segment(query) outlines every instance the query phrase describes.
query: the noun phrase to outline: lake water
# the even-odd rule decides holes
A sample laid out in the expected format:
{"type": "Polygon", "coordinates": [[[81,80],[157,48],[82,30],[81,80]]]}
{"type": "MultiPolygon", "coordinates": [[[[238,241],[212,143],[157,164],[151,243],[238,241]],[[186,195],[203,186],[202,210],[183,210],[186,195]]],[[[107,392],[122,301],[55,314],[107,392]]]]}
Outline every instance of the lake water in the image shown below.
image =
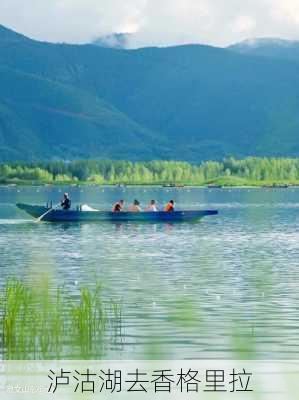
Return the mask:
{"type": "Polygon", "coordinates": [[[95,281],[101,281],[106,299],[111,298],[122,304],[122,321],[121,332],[112,343],[108,341],[103,358],[110,359],[185,358],[298,358],[299,290],[299,189],[212,189],[195,188],[173,189],[142,187],[134,188],[85,187],[0,187],[0,286],[4,284],[7,278],[15,276],[33,285],[37,276],[47,272],[54,287],[63,285],[76,297],[80,286],[94,286],[95,281]],[[162,204],[171,198],[175,199],[178,208],[210,208],[219,210],[219,215],[210,217],[197,224],[123,224],[101,223],[64,224],[36,223],[14,206],[16,202],[43,204],[50,200],[57,203],[65,190],[69,191],[74,204],[87,204],[103,209],[110,209],[113,202],[123,197],[128,202],[137,197],[144,206],[152,197],[162,204]]]}

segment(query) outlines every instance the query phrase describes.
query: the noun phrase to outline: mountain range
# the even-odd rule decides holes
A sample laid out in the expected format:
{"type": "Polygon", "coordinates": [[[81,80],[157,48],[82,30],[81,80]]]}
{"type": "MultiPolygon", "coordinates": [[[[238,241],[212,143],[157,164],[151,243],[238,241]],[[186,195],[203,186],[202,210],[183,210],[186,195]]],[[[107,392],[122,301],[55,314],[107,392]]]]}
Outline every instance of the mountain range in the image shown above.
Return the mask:
{"type": "Polygon", "coordinates": [[[228,48],[241,54],[250,55],[261,56],[294,61],[299,61],[299,41],[295,41],[279,39],[275,38],[258,38],[256,39],[251,39],[229,46],[228,48]]]}
{"type": "Polygon", "coordinates": [[[238,157],[254,155],[261,156],[299,156],[299,44],[295,42],[284,43],[277,40],[256,40],[254,45],[249,41],[225,48],[197,45],[190,45],[161,48],[145,48],[133,50],[117,49],[97,44],[78,45],[56,44],[36,41],[0,26],[0,161],[90,158],[105,158],[138,160],[161,159],[177,159],[195,162],[208,159],[218,159],[232,155],[238,157]]]}

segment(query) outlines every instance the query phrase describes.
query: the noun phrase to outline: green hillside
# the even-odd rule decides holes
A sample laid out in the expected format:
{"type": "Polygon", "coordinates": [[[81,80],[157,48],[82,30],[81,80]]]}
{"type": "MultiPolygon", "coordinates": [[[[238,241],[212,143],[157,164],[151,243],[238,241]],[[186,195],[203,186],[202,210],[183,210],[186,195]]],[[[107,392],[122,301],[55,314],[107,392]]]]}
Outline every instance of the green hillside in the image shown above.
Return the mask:
{"type": "Polygon", "coordinates": [[[299,156],[299,97],[297,91],[299,84],[299,65],[295,61],[244,54],[232,50],[197,45],[166,48],[148,48],[137,50],[120,50],[91,45],[74,45],[42,43],[28,39],[2,27],[0,31],[1,72],[0,111],[0,156],[2,160],[14,159],[91,158],[103,158],[145,160],[153,158],[198,161],[206,159],[218,159],[232,155],[239,157],[254,155],[265,156],[299,156]]]}
{"type": "Polygon", "coordinates": [[[94,95],[74,87],[10,69],[5,67],[0,67],[0,84],[1,88],[0,101],[0,159],[5,161],[15,159],[33,160],[54,158],[69,159],[81,157],[109,157],[113,152],[116,158],[136,158],[133,154],[138,154],[144,159],[151,159],[159,156],[163,150],[163,142],[152,133],[131,120],[127,116],[94,95]],[[148,147],[143,146],[146,141],[148,147]]]}

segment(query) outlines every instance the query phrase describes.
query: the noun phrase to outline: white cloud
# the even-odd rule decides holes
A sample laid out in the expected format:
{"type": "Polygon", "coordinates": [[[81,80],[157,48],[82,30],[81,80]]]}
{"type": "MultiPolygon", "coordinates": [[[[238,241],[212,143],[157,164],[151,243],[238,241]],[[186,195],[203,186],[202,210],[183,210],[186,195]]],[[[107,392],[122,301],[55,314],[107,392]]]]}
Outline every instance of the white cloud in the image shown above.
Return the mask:
{"type": "Polygon", "coordinates": [[[150,0],[145,3],[142,12],[142,19],[139,28],[138,34],[132,40],[132,45],[139,46],[145,43],[149,45],[163,45],[188,43],[197,42],[204,42],[208,40],[207,35],[213,24],[214,12],[213,5],[210,1],[202,0],[186,0],[182,1],[170,0],[150,0]]]}
{"type": "Polygon", "coordinates": [[[143,6],[144,0],[131,0],[126,1],[120,0],[0,0],[0,23],[6,25],[31,37],[39,39],[52,41],[79,42],[85,42],[91,39],[114,31],[131,30],[135,30],[139,27],[140,13],[143,6]]]}
{"type": "Polygon", "coordinates": [[[240,33],[246,32],[247,33],[251,32],[256,26],[256,22],[252,17],[248,16],[239,16],[233,21],[232,28],[233,32],[240,33]]]}
{"type": "Polygon", "coordinates": [[[294,24],[299,24],[299,1],[297,0],[283,0],[279,1],[275,0],[273,1],[274,5],[272,11],[272,13],[273,17],[283,23],[287,23],[291,25],[294,24]]]}
{"type": "Polygon", "coordinates": [[[275,37],[299,39],[299,0],[252,0],[245,2],[238,0],[0,0],[0,23],[36,39],[77,43],[87,42],[97,37],[117,32],[136,32],[132,37],[131,46],[162,45],[168,45],[188,43],[204,43],[222,46],[251,37],[275,37]]]}

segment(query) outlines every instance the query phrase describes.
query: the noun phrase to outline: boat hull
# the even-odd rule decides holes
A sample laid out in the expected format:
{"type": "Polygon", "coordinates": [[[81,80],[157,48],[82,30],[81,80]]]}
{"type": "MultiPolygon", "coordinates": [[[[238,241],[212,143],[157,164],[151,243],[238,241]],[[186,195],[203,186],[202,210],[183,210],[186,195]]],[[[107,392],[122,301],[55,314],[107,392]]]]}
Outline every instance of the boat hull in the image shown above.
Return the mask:
{"type": "Polygon", "coordinates": [[[53,222],[101,222],[105,221],[118,222],[128,222],[132,221],[149,222],[174,222],[197,221],[206,216],[219,214],[217,210],[195,210],[167,212],[162,211],[156,212],[119,212],[119,213],[104,211],[87,211],[71,210],[53,209],[51,210],[45,207],[25,204],[17,204],[18,208],[26,212],[33,217],[37,218],[49,211],[42,219],[42,221],[53,222]]]}

